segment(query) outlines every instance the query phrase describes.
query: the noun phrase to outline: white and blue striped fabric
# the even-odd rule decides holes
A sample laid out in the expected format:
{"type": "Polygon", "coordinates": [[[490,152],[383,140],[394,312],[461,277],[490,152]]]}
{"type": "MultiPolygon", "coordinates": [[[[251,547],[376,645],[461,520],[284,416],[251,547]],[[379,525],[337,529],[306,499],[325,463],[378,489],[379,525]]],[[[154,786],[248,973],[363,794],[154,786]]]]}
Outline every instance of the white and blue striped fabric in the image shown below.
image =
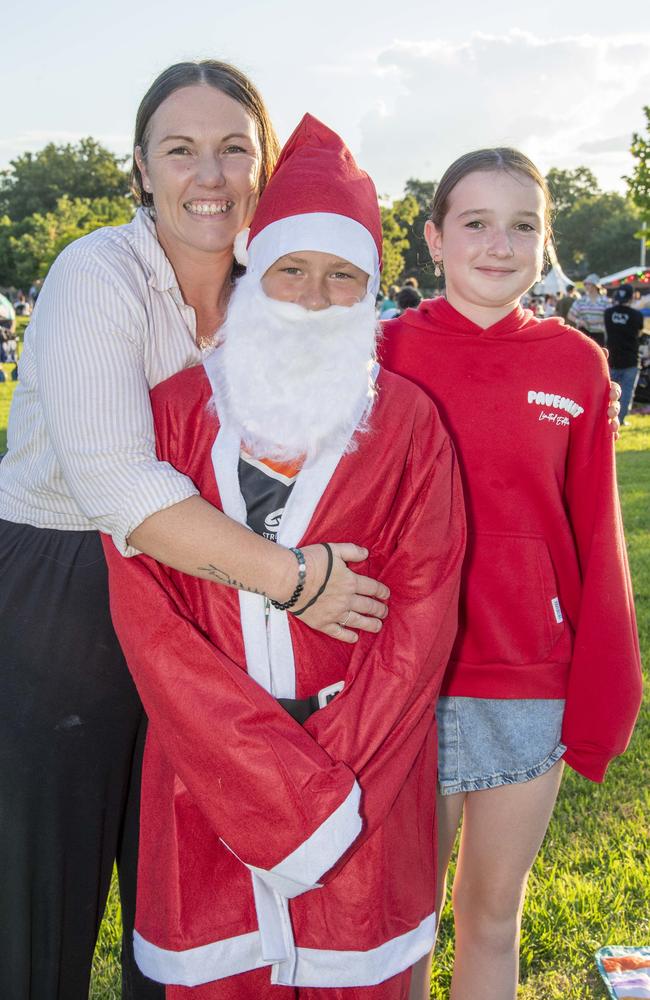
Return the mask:
{"type": "Polygon", "coordinates": [[[200,362],[204,355],[195,343],[195,311],[184,303],[175,274],[157,239],[154,224],[142,208],[131,223],[118,227],[100,229],[68,246],[57,259],[47,277],[28,328],[19,367],[20,380],[12,403],[8,434],[8,453],[0,465],[0,518],[34,526],[66,530],[100,530],[111,535],[118,549],[127,556],[136,552],[125,540],[146,517],[198,493],[191,480],[157,459],[149,389],[184,368],[200,362]]]}

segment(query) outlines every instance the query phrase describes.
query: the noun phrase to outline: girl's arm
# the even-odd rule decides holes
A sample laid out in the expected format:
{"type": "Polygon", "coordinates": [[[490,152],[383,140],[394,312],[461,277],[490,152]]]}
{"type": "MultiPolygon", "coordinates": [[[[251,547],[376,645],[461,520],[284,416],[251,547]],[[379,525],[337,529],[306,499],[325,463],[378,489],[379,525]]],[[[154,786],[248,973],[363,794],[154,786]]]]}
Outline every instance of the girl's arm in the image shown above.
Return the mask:
{"type": "Polygon", "coordinates": [[[590,407],[585,409],[583,425],[577,425],[570,445],[565,494],[579,558],[582,580],[582,593],[567,694],[562,740],[568,746],[565,759],[575,770],[594,781],[601,781],[612,758],[624,752],[631,736],[641,700],[641,673],[632,584],[630,578],[616,479],[614,448],[611,433],[602,423],[601,408],[609,393],[604,357],[596,359],[600,371],[594,373],[594,391],[590,407]]]}

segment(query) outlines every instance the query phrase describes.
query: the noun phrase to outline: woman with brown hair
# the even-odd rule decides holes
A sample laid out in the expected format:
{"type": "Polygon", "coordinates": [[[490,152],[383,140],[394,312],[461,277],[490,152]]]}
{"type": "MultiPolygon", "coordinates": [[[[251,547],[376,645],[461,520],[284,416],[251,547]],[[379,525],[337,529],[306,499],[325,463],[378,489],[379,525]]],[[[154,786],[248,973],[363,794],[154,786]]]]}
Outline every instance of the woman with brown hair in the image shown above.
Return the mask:
{"type": "Polygon", "coordinates": [[[306,572],[291,551],[236,525],[200,497],[191,480],[156,458],[149,389],[179,370],[199,362],[218,336],[233,283],[233,240],[249,221],[279,148],[261,98],[246,76],[227,64],[209,61],[174,65],[160,75],[143,100],[136,122],[133,180],[142,206],[129,225],[99,230],[69,246],[52,266],[27,333],[9,429],[9,451],[0,468],[0,615],[4,624],[0,730],[0,843],[5,873],[0,905],[0,993],[15,1000],[78,1000],[87,997],[92,955],[115,857],[119,867],[125,929],[124,996],[155,997],[162,994],[138,975],[131,955],[142,709],[112,629],[99,531],[109,534],[124,557],[141,551],[179,570],[232,587],[264,594],[288,610],[300,610],[319,595],[302,617],[308,625],[342,641],[355,642],[358,628],[377,632],[385,615],[385,587],[347,569],[346,562],[363,561],[367,552],[351,544],[333,545],[334,559],[328,578],[326,548],[315,544],[304,549],[306,572]]]}

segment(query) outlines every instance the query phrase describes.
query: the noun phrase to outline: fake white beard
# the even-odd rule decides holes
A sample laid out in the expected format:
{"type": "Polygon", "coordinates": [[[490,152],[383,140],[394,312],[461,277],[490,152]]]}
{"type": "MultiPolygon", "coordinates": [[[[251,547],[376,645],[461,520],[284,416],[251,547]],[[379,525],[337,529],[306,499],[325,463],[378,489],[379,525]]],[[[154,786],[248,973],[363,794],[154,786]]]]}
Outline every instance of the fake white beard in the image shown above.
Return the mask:
{"type": "Polygon", "coordinates": [[[262,290],[257,276],[249,273],[240,278],[231,297],[226,321],[221,329],[222,341],[216,375],[218,390],[214,401],[222,421],[226,420],[240,436],[244,448],[255,457],[289,460],[304,456],[308,459],[327,448],[354,450],[352,431],[363,431],[374,393],[371,377],[377,332],[374,298],[370,295],[351,307],[332,306],[323,311],[309,311],[298,305],[270,299],[262,290]]]}

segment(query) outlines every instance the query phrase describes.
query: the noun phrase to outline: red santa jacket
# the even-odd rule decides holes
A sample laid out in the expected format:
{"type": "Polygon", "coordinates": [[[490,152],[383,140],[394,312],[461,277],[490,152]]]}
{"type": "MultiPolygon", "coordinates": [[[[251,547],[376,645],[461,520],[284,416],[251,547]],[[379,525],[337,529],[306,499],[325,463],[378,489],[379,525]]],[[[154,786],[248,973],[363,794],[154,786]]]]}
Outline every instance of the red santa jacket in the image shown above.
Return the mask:
{"type": "Polygon", "coordinates": [[[610,760],[627,746],[641,700],[641,677],[633,598],[616,484],[613,442],[605,417],[610,382],[603,350],[559,319],[538,320],[520,307],[486,330],[477,326],[440,298],[385,324],[382,358],[387,367],[413,380],[434,399],[456,446],[464,482],[468,527],[468,543],[461,590],[459,632],[443,687],[444,694],[488,698],[566,698],[562,740],[567,745],[566,761],[587,778],[601,781],[610,760]]]}
{"type": "MultiPolygon", "coordinates": [[[[124,560],[105,539],[115,626],[150,720],[143,774],[138,899],[135,941],[137,961],[146,975],[163,982],[192,986],[267,965],[274,983],[321,987],[377,984],[410,966],[433,945],[435,873],[434,841],[436,768],[435,702],[457,626],[457,599],[464,540],[463,504],[453,449],[432,404],[419,389],[397,376],[382,371],[368,429],[350,454],[326,453],[302,467],[283,515],[277,541],[291,545],[352,538],[371,552],[360,570],[382,579],[391,588],[390,613],[379,635],[364,634],[353,647],[309,630],[298,618],[266,607],[262,596],[230,590],[168,569],[143,556],[124,560]],[[275,699],[307,697],[341,680],[345,686],[334,700],[299,726],[275,699]]],[[[212,389],[207,376],[216,354],[206,366],[183,371],[152,391],[159,457],[190,476],[208,501],[245,523],[246,513],[238,482],[239,440],[209,404],[212,389]]]]}

